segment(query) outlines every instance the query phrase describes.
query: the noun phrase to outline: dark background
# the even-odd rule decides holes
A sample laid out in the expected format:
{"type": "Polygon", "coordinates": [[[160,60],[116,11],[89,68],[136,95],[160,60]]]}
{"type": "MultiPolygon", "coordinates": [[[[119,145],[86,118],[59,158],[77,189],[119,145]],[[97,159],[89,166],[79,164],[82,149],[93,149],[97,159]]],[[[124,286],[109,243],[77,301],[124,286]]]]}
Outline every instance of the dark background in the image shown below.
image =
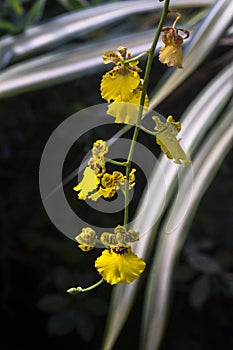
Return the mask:
{"type": "MultiPolygon", "coordinates": [[[[0,144],[0,173],[1,181],[0,204],[1,236],[0,252],[1,266],[1,350],[17,350],[40,349],[44,346],[58,350],[71,347],[82,349],[99,349],[104,330],[112,287],[104,285],[92,292],[74,297],[64,292],[71,286],[88,285],[98,280],[98,274],[93,267],[94,261],[99,252],[89,252],[88,256],[80,251],[75,243],[57,231],[47,216],[40,198],[38,179],[38,173],[41,154],[49,136],[60,123],[81,108],[102,102],[99,92],[100,75],[96,74],[82,79],[0,100],[1,119],[0,144]]],[[[232,208],[232,154],[229,153],[200,204],[178,264],[176,272],[170,318],[161,350],[228,350],[233,348],[232,306],[233,284],[232,268],[233,264],[232,208]]],[[[159,106],[158,111],[166,115],[172,110],[173,115],[179,116],[200,90],[222,67],[216,64],[218,56],[227,53],[228,47],[220,47],[172,96],[159,106]],[[187,84],[193,88],[186,91],[187,84]]],[[[141,293],[114,349],[127,349],[131,346],[137,349],[143,293],[141,293]]],[[[98,129],[92,131],[76,145],[69,156],[64,168],[64,177],[74,168],[82,158],[82,154],[75,151],[80,148],[84,154],[91,146],[96,137],[106,136],[114,130],[98,129]]],[[[57,1],[45,8],[44,19],[66,11],[57,1]]],[[[153,70],[156,74],[161,76],[165,69],[155,59],[153,70]]],[[[70,199],[75,207],[75,199],[72,189],[76,180],[66,186],[66,192],[71,193],[70,199]]],[[[148,137],[141,136],[140,140],[152,148],[152,142],[148,141],[148,137]]]]}

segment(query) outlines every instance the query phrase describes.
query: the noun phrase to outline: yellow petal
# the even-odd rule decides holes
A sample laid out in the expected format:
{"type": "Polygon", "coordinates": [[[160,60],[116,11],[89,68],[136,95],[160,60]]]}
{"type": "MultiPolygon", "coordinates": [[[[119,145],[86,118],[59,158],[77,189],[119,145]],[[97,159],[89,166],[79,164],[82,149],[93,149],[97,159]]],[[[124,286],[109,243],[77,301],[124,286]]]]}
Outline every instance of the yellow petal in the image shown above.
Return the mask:
{"type": "Polygon", "coordinates": [[[121,172],[117,171],[114,171],[112,175],[113,180],[114,182],[118,182],[122,180],[123,178],[124,180],[124,176],[121,172]]]}
{"type": "Polygon", "coordinates": [[[169,45],[160,49],[159,58],[160,62],[167,65],[167,66],[172,67],[170,66],[175,66],[179,68],[183,68],[182,65],[182,48],[180,47],[176,47],[172,45],[169,45]]]}
{"type": "Polygon", "coordinates": [[[130,229],[128,232],[124,226],[118,225],[114,230],[117,242],[120,245],[127,245],[127,244],[135,242],[139,240],[139,232],[134,231],[136,230],[130,229]]]}
{"type": "Polygon", "coordinates": [[[130,173],[129,176],[129,181],[131,185],[132,186],[135,181],[135,174],[136,170],[137,169],[133,168],[130,173]]]}
{"type": "Polygon", "coordinates": [[[119,283],[130,283],[137,279],[144,270],[146,265],[144,261],[132,252],[130,247],[121,247],[121,250],[116,253],[114,249],[108,250],[104,250],[102,254],[95,262],[95,266],[98,271],[106,281],[112,285],[119,283]]]}
{"type": "Polygon", "coordinates": [[[102,176],[105,173],[106,169],[105,162],[104,158],[95,158],[93,157],[89,159],[88,163],[88,167],[92,170],[94,171],[94,172],[98,177],[98,178],[102,176]]]}
{"type": "Polygon", "coordinates": [[[106,246],[113,246],[117,245],[116,235],[111,233],[105,232],[103,232],[100,237],[101,242],[106,246]]]}
{"type": "Polygon", "coordinates": [[[135,242],[139,240],[139,232],[133,231],[135,230],[131,230],[128,232],[124,233],[120,233],[120,232],[116,234],[116,239],[118,243],[118,244],[123,245],[127,245],[127,244],[135,242]]]}
{"type": "Polygon", "coordinates": [[[87,167],[86,168],[84,172],[82,181],[75,187],[73,189],[78,192],[80,191],[80,193],[78,195],[79,199],[85,200],[87,198],[88,194],[92,192],[98,187],[99,181],[99,180],[95,173],[91,168],[87,167]]]}
{"type": "MultiPolygon", "coordinates": [[[[118,102],[116,101],[110,104],[108,108],[107,113],[115,118],[115,123],[122,123],[130,125],[136,125],[138,117],[139,109],[140,97],[139,99],[134,97],[133,97],[129,100],[131,101],[123,102],[118,102]]],[[[147,96],[145,106],[143,109],[143,116],[147,110],[149,103],[148,97],[147,96]]]]}
{"type": "Polygon", "coordinates": [[[155,130],[160,130],[164,128],[165,127],[167,127],[167,129],[160,133],[156,135],[156,143],[160,146],[162,151],[169,159],[173,159],[174,162],[181,165],[186,166],[190,164],[190,160],[180,145],[180,138],[179,141],[176,137],[176,136],[180,130],[180,124],[179,122],[175,122],[171,115],[169,116],[166,123],[161,122],[161,121],[158,116],[154,117],[153,118],[153,119],[156,123],[155,130]]]}
{"type": "Polygon", "coordinates": [[[89,246],[84,244],[83,245],[81,244],[78,246],[82,251],[87,252],[93,249],[94,247],[93,246],[89,246]]]}
{"type": "MultiPolygon", "coordinates": [[[[115,121],[117,123],[122,123],[131,125],[135,125],[137,122],[141,97],[142,91],[138,88],[132,92],[128,101],[123,101],[119,98],[114,102],[110,104],[106,113],[116,118],[115,121]]],[[[143,109],[143,116],[146,112],[149,105],[149,100],[147,94],[145,100],[145,101],[143,109]]]]}
{"type": "Polygon", "coordinates": [[[126,67],[118,70],[114,69],[111,71],[106,73],[103,77],[101,83],[101,94],[102,98],[103,98],[109,102],[120,98],[122,101],[126,101],[130,99],[132,91],[137,88],[140,82],[140,78],[139,74],[135,71],[131,70],[126,67]]]}
{"type": "Polygon", "coordinates": [[[114,183],[114,179],[113,175],[109,174],[110,173],[105,173],[102,178],[101,181],[102,186],[106,188],[107,187],[113,187],[115,182],[114,183]]]}
{"type": "Polygon", "coordinates": [[[105,64],[112,63],[116,64],[120,64],[122,62],[121,59],[117,53],[113,51],[108,51],[104,53],[102,57],[105,64]]]}
{"type": "Polygon", "coordinates": [[[182,37],[178,35],[174,37],[172,32],[168,34],[169,35],[163,37],[163,41],[165,45],[165,46],[160,48],[159,57],[160,62],[170,67],[171,66],[175,66],[179,68],[183,68],[182,65],[182,46],[183,41],[182,37]]]}
{"type": "Polygon", "coordinates": [[[122,234],[127,232],[126,227],[121,225],[118,225],[114,230],[115,235],[116,234],[119,233],[123,233],[122,234]]]}
{"type": "Polygon", "coordinates": [[[108,145],[106,141],[100,140],[96,140],[93,144],[92,153],[93,157],[94,157],[97,158],[95,157],[102,158],[108,151],[108,145]]]}
{"type": "Polygon", "coordinates": [[[85,251],[91,250],[95,245],[97,240],[97,235],[95,231],[89,227],[85,227],[81,230],[83,231],[75,237],[76,240],[79,244],[79,248],[85,251]]]}
{"type": "Polygon", "coordinates": [[[94,193],[88,196],[88,198],[94,201],[95,201],[102,196],[105,198],[110,198],[114,196],[116,192],[116,187],[114,186],[115,187],[104,188],[100,187],[97,192],[94,193]]]}
{"type": "Polygon", "coordinates": [[[105,163],[105,159],[104,155],[108,152],[108,146],[106,141],[101,140],[97,140],[93,143],[92,154],[92,158],[89,159],[88,163],[88,167],[90,167],[95,173],[99,178],[106,170],[105,163]]]}
{"type": "Polygon", "coordinates": [[[98,191],[90,195],[89,196],[88,198],[94,201],[97,201],[99,197],[100,198],[102,195],[102,190],[101,192],[102,188],[101,187],[98,191]]]}

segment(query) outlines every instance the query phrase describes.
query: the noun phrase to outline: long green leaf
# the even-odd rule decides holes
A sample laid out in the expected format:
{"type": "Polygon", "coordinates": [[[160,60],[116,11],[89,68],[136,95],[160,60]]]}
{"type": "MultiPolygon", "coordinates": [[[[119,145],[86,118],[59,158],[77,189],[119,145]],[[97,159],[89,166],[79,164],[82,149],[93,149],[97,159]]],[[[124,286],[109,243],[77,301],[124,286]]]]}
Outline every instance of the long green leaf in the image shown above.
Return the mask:
{"type": "Polygon", "coordinates": [[[36,22],[39,21],[43,14],[44,9],[46,2],[46,0],[37,0],[26,14],[24,22],[24,25],[27,29],[27,27],[32,25],[36,22]]]}
{"type": "Polygon", "coordinates": [[[184,242],[188,233],[188,229],[194,216],[195,212],[200,201],[211,182],[229,150],[232,146],[233,136],[233,111],[231,106],[221,118],[199,151],[193,163],[193,172],[192,195],[189,201],[184,200],[187,194],[190,190],[190,179],[188,175],[183,178],[183,182],[179,189],[179,198],[169,212],[162,226],[159,240],[152,264],[148,280],[144,306],[144,313],[142,329],[142,337],[141,350],[158,350],[164,331],[165,324],[168,311],[169,301],[172,279],[176,262],[184,242]],[[174,218],[172,224],[172,232],[170,226],[168,234],[167,225],[171,226],[170,220],[171,214],[174,218]],[[182,216],[183,220],[179,220],[182,216]]]}
{"type": "Polygon", "coordinates": [[[64,48],[58,52],[52,53],[17,64],[7,69],[0,74],[0,97],[7,97],[15,94],[40,88],[75,79],[75,78],[85,76],[95,69],[100,71],[106,69],[101,58],[103,53],[111,48],[119,47],[119,42],[126,44],[130,44],[135,53],[147,49],[153,34],[148,32],[135,35],[135,34],[101,42],[97,42],[92,44],[80,45],[79,47],[71,48],[68,47],[64,48]]]}

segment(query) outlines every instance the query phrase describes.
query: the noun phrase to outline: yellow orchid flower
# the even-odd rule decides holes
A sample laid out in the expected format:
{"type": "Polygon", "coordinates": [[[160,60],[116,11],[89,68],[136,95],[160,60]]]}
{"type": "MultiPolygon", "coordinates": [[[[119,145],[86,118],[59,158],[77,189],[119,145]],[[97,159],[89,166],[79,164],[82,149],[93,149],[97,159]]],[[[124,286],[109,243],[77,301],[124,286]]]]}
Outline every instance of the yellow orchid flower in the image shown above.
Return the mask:
{"type": "Polygon", "coordinates": [[[180,145],[180,139],[175,138],[181,129],[180,122],[175,122],[172,116],[168,117],[166,122],[164,123],[160,120],[158,116],[155,116],[151,118],[155,121],[156,125],[154,129],[158,131],[163,130],[161,129],[167,128],[160,133],[156,135],[156,142],[160,147],[162,151],[168,158],[173,160],[176,164],[181,164],[184,166],[190,165],[190,160],[180,145]]]}
{"type": "Polygon", "coordinates": [[[138,87],[140,81],[140,77],[138,73],[130,70],[128,67],[122,67],[121,69],[113,70],[105,74],[102,79],[101,86],[101,96],[109,102],[113,100],[114,101],[120,98],[124,101],[128,101],[131,97],[132,91],[138,87]]]}
{"type": "Polygon", "coordinates": [[[98,140],[93,143],[92,154],[92,158],[88,161],[88,165],[84,171],[83,178],[79,184],[73,188],[75,192],[79,192],[78,197],[80,200],[84,200],[90,197],[91,193],[98,188],[100,181],[100,177],[105,173],[106,169],[104,156],[108,151],[108,146],[106,142],[102,140],[98,140]]]}
{"type": "MultiPolygon", "coordinates": [[[[127,52],[127,48],[123,47],[119,47],[118,50],[119,53],[115,53],[114,51],[108,51],[103,55],[103,59],[106,64],[111,62],[115,64],[115,67],[110,71],[105,74],[102,79],[100,88],[102,97],[109,102],[119,100],[123,101],[127,101],[131,99],[133,90],[134,90],[138,87],[140,83],[140,79],[139,72],[142,70],[137,66],[138,62],[134,62],[126,63],[124,62],[126,58],[127,52]]],[[[128,53],[128,59],[131,58],[131,53],[128,53]]]]}
{"type": "MultiPolygon", "coordinates": [[[[102,197],[107,198],[111,198],[116,194],[117,190],[122,190],[124,193],[124,191],[126,184],[126,178],[121,172],[115,171],[114,170],[113,174],[106,173],[102,176],[101,180],[101,184],[98,190],[92,194],[88,196],[88,198],[94,201],[95,201],[102,196],[102,197]]],[[[135,174],[136,169],[132,169],[129,179],[129,189],[133,188],[135,184],[135,174]]]]}
{"type": "Polygon", "coordinates": [[[99,273],[101,274],[105,281],[112,285],[120,283],[130,283],[137,279],[142,272],[144,271],[146,264],[144,261],[131,251],[131,246],[117,246],[108,250],[107,249],[103,251],[101,256],[97,258],[95,262],[95,266],[99,273]]]}
{"type": "Polygon", "coordinates": [[[182,29],[178,29],[177,30],[176,25],[181,16],[181,15],[175,12],[177,16],[172,26],[173,27],[166,27],[161,30],[165,34],[162,36],[162,40],[164,44],[164,46],[160,48],[159,57],[160,62],[170,67],[175,66],[179,68],[183,68],[182,65],[182,48],[183,40],[188,38],[190,33],[186,30],[182,29]],[[185,37],[183,37],[179,35],[179,31],[181,31],[185,33],[185,37]]]}

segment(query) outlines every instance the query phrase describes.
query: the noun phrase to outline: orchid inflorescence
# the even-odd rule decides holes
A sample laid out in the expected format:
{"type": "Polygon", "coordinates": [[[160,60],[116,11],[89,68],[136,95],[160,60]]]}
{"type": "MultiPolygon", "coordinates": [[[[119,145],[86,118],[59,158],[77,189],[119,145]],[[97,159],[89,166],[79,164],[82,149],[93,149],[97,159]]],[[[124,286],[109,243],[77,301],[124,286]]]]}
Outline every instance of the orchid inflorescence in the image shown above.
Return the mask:
{"type": "MultiPolygon", "coordinates": [[[[144,261],[132,252],[132,244],[139,240],[139,233],[133,229],[128,229],[128,201],[129,192],[136,184],[135,168],[131,168],[132,157],[134,150],[134,144],[140,130],[154,136],[163,153],[177,164],[186,166],[191,162],[179,143],[177,136],[181,129],[181,123],[175,121],[170,114],[165,122],[157,116],[152,117],[155,123],[154,131],[148,130],[141,124],[149,108],[149,99],[146,91],[154,52],[158,39],[158,35],[156,35],[151,49],[135,57],[124,46],[120,46],[116,51],[108,51],[103,54],[104,64],[113,63],[114,67],[103,75],[100,87],[101,95],[108,103],[107,114],[114,118],[115,123],[134,125],[135,129],[128,158],[123,162],[112,161],[106,157],[108,150],[108,143],[103,140],[96,140],[93,144],[91,156],[83,173],[83,178],[74,189],[79,199],[96,201],[101,197],[106,199],[114,197],[119,190],[125,196],[124,223],[116,226],[112,232],[103,232],[99,235],[90,227],[84,227],[80,233],[75,238],[81,250],[87,252],[97,246],[104,249],[101,256],[96,259],[95,267],[102,277],[100,281],[93,285],[84,289],[80,287],[67,289],[70,294],[75,294],[93,289],[104,282],[114,285],[120,283],[130,283],[137,279],[144,270],[146,265],[144,261]],[[139,75],[143,72],[139,66],[139,58],[148,54],[146,72],[144,78],[139,75]],[[126,168],[124,174],[116,169],[111,173],[107,173],[107,162],[126,168]]],[[[158,28],[158,34],[163,33],[162,40],[164,44],[159,53],[159,60],[168,66],[175,66],[182,69],[182,43],[189,35],[187,30],[175,28],[181,16],[175,12],[176,18],[172,27],[161,27],[168,13],[175,13],[164,7],[161,24],[158,28]],[[184,38],[179,35],[180,31],[186,34],[184,38]]]]}

